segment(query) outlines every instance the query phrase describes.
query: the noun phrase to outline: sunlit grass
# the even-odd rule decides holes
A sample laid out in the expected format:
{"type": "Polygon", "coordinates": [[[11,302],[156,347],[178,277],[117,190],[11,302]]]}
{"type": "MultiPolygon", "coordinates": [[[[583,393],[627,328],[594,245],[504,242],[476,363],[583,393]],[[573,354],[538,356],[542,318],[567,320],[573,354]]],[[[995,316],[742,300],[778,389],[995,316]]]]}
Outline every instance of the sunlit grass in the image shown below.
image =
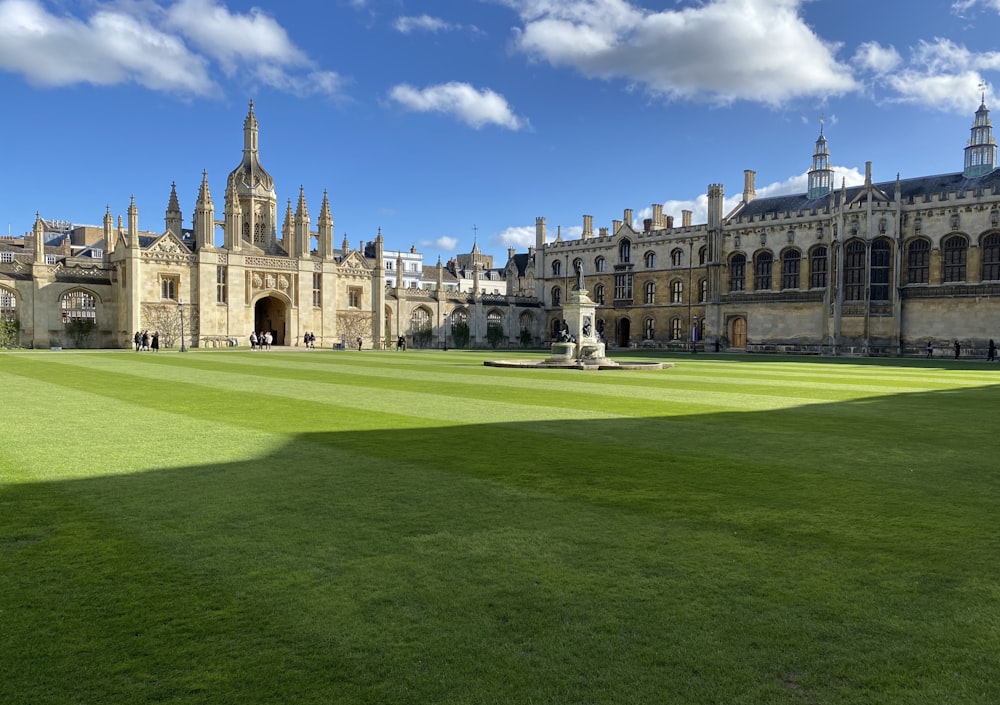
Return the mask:
{"type": "Polygon", "coordinates": [[[0,482],[0,701],[18,703],[114,702],[239,703],[994,703],[1000,701],[1000,566],[996,524],[1000,483],[990,419],[1000,399],[995,368],[982,364],[677,356],[671,370],[603,373],[483,368],[484,354],[464,352],[197,352],[187,353],[40,353],[0,355],[5,407],[0,482]]]}

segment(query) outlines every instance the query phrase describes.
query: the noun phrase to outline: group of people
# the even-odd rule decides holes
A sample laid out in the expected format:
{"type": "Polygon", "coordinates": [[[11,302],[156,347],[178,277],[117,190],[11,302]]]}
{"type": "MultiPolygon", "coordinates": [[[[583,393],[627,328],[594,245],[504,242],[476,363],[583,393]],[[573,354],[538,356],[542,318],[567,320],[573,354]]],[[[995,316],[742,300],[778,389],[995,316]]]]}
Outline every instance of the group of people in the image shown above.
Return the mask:
{"type": "MultiPolygon", "coordinates": [[[[993,339],[989,339],[987,350],[987,361],[992,362],[997,361],[997,347],[993,339]]],[[[961,342],[956,338],[952,345],[955,360],[961,358],[962,347],[961,342]]],[[[932,341],[928,341],[926,347],[926,357],[929,359],[933,357],[934,349],[932,341]]]]}
{"type": "Polygon", "coordinates": [[[249,339],[251,350],[270,350],[274,338],[271,332],[267,331],[256,332],[252,331],[250,334],[249,339]]]}
{"type": "Polygon", "coordinates": [[[303,344],[306,349],[314,349],[316,337],[314,333],[310,332],[305,332],[303,335],[303,344]]]}
{"type": "Polygon", "coordinates": [[[144,330],[135,332],[133,339],[135,347],[135,351],[159,351],[159,335],[157,330],[150,334],[148,330],[144,330]]]}

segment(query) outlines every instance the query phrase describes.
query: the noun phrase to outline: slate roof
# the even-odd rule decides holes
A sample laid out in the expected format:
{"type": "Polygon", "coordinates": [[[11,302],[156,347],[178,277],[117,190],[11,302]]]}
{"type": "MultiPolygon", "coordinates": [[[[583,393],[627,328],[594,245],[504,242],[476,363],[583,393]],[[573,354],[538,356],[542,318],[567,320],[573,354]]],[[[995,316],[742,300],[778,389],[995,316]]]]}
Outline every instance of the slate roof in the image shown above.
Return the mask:
{"type": "MultiPolygon", "coordinates": [[[[1000,189],[1000,168],[982,176],[968,178],[961,172],[903,179],[899,183],[902,203],[920,203],[926,198],[933,200],[952,192],[975,192],[987,188],[1000,189]]],[[[729,216],[730,221],[740,218],[760,218],[765,215],[803,212],[808,213],[814,209],[818,212],[823,212],[830,202],[830,195],[810,199],[806,193],[760,198],[743,205],[729,216]]],[[[890,199],[894,198],[896,190],[896,180],[872,184],[874,188],[882,191],[890,199]]],[[[864,184],[846,188],[846,197],[848,204],[865,192],[864,184]]],[[[840,204],[840,188],[834,190],[834,202],[840,204]]]]}

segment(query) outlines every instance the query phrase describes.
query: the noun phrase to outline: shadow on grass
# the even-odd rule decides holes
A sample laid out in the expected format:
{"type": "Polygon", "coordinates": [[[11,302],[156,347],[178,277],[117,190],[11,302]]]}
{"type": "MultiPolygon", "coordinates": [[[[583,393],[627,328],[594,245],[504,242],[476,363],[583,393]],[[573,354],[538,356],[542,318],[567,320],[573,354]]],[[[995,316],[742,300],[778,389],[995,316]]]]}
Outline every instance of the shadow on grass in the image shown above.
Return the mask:
{"type": "Polygon", "coordinates": [[[0,697],[3,702],[354,703],[597,703],[1000,702],[1000,623],[995,608],[999,547],[994,531],[1000,478],[985,423],[999,392],[991,387],[878,398],[776,411],[663,418],[518,423],[411,430],[302,434],[276,452],[244,462],[60,482],[16,485],[0,488],[0,605],[4,636],[0,697]]]}

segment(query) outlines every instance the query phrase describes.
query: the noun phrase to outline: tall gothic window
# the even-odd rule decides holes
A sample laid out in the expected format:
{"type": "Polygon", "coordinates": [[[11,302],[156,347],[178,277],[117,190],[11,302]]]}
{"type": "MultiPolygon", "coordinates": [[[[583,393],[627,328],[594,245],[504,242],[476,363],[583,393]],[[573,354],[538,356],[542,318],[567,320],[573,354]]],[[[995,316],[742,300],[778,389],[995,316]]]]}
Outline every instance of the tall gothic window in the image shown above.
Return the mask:
{"type": "Polygon", "coordinates": [[[682,266],[683,264],[683,252],[681,248],[677,248],[671,251],[671,265],[675,267],[682,266]]]}
{"type": "Polygon", "coordinates": [[[551,267],[553,276],[561,276],[562,270],[562,264],[561,260],[555,259],[552,263],[551,267]]]}
{"type": "Polygon", "coordinates": [[[675,280],[671,282],[671,303],[683,303],[683,282],[679,280],[675,280]]]}
{"type": "Polygon", "coordinates": [[[772,286],[772,273],[773,255],[769,252],[762,252],[757,255],[755,263],[755,290],[770,290],[772,286]]]}
{"type": "Polygon", "coordinates": [[[625,239],[621,241],[619,248],[619,259],[621,263],[629,263],[631,255],[631,244],[629,240],[625,239]]]}
{"type": "Polygon", "coordinates": [[[654,252],[650,251],[645,253],[644,258],[645,267],[651,269],[655,267],[656,261],[656,256],[654,252]]]}
{"type": "Polygon", "coordinates": [[[730,276],[729,287],[730,291],[743,291],[745,287],[746,256],[742,254],[735,254],[730,261],[730,276]]]}
{"type": "Polygon", "coordinates": [[[845,301],[864,301],[865,271],[865,243],[855,240],[847,245],[845,255],[845,301]]]}
{"type": "Polygon", "coordinates": [[[630,300],[633,298],[633,277],[631,273],[626,273],[615,274],[615,300],[619,301],[630,300]]]}
{"type": "Polygon", "coordinates": [[[644,323],[643,336],[643,340],[653,340],[654,336],[654,331],[655,323],[654,318],[650,317],[645,319],[644,323]]]}
{"type": "Polygon", "coordinates": [[[601,273],[606,271],[606,260],[604,256],[600,256],[595,259],[595,272],[601,273]]]}
{"type": "Polygon", "coordinates": [[[884,239],[878,239],[873,242],[871,248],[871,268],[870,272],[871,280],[871,301],[890,301],[890,246],[888,241],[884,239]]]}
{"type": "Polygon", "coordinates": [[[606,292],[604,284],[598,284],[595,288],[595,300],[598,305],[605,305],[605,300],[606,292]]]}
{"type": "Polygon", "coordinates": [[[700,279],[698,282],[698,303],[705,303],[708,299],[708,279],[700,279]]]}
{"type": "Polygon", "coordinates": [[[1000,234],[994,233],[984,238],[982,245],[982,279],[985,281],[993,281],[1000,280],[1000,234]]]}
{"type": "Polygon", "coordinates": [[[645,282],[644,291],[644,303],[649,304],[653,304],[655,301],[655,282],[651,281],[645,282]]]}
{"type": "Polygon", "coordinates": [[[552,306],[561,306],[561,288],[557,286],[551,288],[552,306]]]}
{"type": "Polygon", "coordinates": [[[782,289],[796,289],[800,288],[800,271],[801,255],[798,250],[789,250],[782,254],[782,289]]]}
{"type": "Polygon", "coordinates": [[[924,239],[919,239],[910,243],[907,253],[907,282],[915,284],[920,283],[925,284],[929,282],[929,274],[930,242],[924,239]]]}
{"type": "Polygon", "coordinates": [[[810,258],[810,288],[825,288],[827,285],[827,257],[828,255],[826,247],[817,247],[812,250],[810,258]]]}
{"type": "Polygon", "coordinates": [[[944,243],[944,259],[943,282],[957,282],[966,281],[967,249],[967,243],[964,237],[956,235],[948,238],[944,243]]]}
{"type": "Polygon", "coordinates": [[[682,337],[682,327],[681,318],[676,317],[671,320],[671,340],[680,340],[682,337]]]}

